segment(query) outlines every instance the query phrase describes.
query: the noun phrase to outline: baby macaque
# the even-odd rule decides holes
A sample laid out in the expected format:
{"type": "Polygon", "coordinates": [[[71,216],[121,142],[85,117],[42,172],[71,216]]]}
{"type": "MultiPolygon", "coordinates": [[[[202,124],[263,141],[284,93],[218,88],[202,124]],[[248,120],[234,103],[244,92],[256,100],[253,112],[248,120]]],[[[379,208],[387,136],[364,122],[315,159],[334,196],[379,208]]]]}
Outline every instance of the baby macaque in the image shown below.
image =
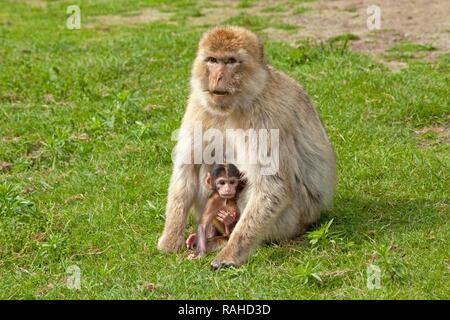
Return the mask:
{"type": "Polygon", "coordinates": [[[199,221],[196,233],[190,235],[185,242],[188,249],[194,251],[188,258],[198,258],[203,256],[208,252],[225,245],[239,218],[239,213],[237,205],[237,199],[239,194],[245,186],[245,182],[240,171],[232,164],[216,164],[207,175],[205,182],[211,193],[206,204],[205,209],[199,221]]]}

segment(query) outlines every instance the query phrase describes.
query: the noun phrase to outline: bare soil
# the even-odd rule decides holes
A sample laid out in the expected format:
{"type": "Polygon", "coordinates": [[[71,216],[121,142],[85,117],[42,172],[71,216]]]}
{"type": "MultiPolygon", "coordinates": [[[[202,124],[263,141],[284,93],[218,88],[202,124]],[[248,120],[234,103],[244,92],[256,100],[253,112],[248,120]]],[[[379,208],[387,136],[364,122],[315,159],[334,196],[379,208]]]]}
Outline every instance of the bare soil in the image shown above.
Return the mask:
{"type": "Polygon", "coordinates": [[[312,9],[300,15],[285,18],[286,22],[297,24],[303,27],[294,37],[309,37],[322,39],[347,33],[353,34],[361,38],[352,43],[353,50],[372,54],[383,52],[399,41],[408,41],[423,44],[433,45],[438,50],[428,53],[433,57],[444,52],[450,52],[450,1],[446,0],[363,0],[338,0],[332,1],[319,0],[304,5],[312,9]],[[381,10],[381,31],[370,31],[367,27],[367,8],[375,3],[381,10]]]}
{"type": "Polygon", "coordinates": [[[111,15],[99,16],[95,17],[95,21],[84,25],[89,28],[104,28],[108,26],[115,25],[129,25],[149,23],[159,21],[163,21],[167,20],[171,17],[171,13],[160,12],[159,10],[152,8],[146,8],[141,11],[134,14],[126,15],[111,15]]]}
{"type": "Polygon", "coordinates": [[[418,139],[418,145],[421,147],[428,147],[436,143],[439,144],[446,144],[450,147],[450,119],[445,125],[439,125],[435,124],[431,126],[420,129],[415,131],[415,133],[418,139]],[[431,133],[437,138],[435,139],[427,139],[427,135],[431,133]]]}

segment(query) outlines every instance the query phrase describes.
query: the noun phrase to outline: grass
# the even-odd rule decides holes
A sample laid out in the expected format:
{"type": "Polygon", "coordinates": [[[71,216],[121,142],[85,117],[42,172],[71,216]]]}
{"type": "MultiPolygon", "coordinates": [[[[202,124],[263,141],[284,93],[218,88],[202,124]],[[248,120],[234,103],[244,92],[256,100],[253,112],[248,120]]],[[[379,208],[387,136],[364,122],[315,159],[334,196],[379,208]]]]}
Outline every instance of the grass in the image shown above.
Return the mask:
{"type": "Polygon", "coordinates": [[[289,7],[285,5],[281,4],[276,5],[263,8],[261,11],[262,12],[268,13],[273,12],[285,12],[289,11],[289,7]]]}
{"type": "Polygon", "coordinates": [[[332,37],[328,39],[328,42],[332,43],[345,42],[356,40],[357,40],[361,39],[356,35],[350,33],[346,33],[344,34],[332,37]]]}
{"type": "Polygon", "coordinates": [[[419,58],[423,58],[427,52],[437,50],[434,46],[427,44],[420,44],[409,42],[403,42],[396,44],[387,50],[386,58],[393,60],[402,60],[407,61],[411,59],[419,58]]]}
{"type": "Polygon", "coordinates": [[[255,2],[255,0],[240,0],[238,4],[237,5],[238,8],[249,8],[253,6],[255,2]]]}
{"type": "MultiPolygon", "coordinates": [[[[419,145],[414,131],[427,126],[445,124],[448,120],[448,55],[433,62],[411,61],[407,69],[393,73],[366,57],[335,46],[306,43],[295,49],[282,42],[266,41],[266,55],[269,62],[298,80],[310,94],[318,109],[337,154],[339,180],[333,208],[324,214],[319,226],[302,238],[286,243],[259,248],[243,268],[212,272],[208,266],[214,255],[198,261],[187,261],[186,253],[162,254],[154,248],[163,226],[167,187],[171,171],[172,132],[179,126],[188,92],[190,67],[202,29],[191,28],[184,19],[129,26],[123,25],[102,29],[66,30],[65,10],[70,1],[49,2],[46,10],[11,1],[3,5],[0,20],[0,162],[10,163],[0,173],[0,299],[155,299],[180,298],[323,299],[448,299],[449,187],[449,149],[442,144],[419,145]],[[373,264],[381,269],[381,289],[369,290],[366,285],[366,269],[373,264]],[[81,274],[81,290],[72,290],[66,286],[72,266],[79,266],[81,274]]],[[[159,2],[118,0],[97,2],[81,1],[82,18],[138,11],[146,6],[159,6],[159,2]]],[[[190,2],[172,2],[174,10],[182,11],[190,2]]],[[[263,21],[254,28],[258,30],[271,21],[263,21]]],[[[191,219],[189,229],[195,228],[191,219]]]]}
{"type": "Polygon", "coordinates": [[[240,15],[232,17],[226,20],[223,24],[230,25],[239,25],[250,29],[256,32],[261,31],[269,27],[289,31],[294,31],[298,29],[298,26],[278,21],[275,19],[270,17],[254,16],[246,14],[241,13],[240,15]]]}
{"type": "Polygon", "coordinates": [[[298,6],[300,7],[295,8],[293,12],[294,15],[298,15],[302,14],[311,10],[310,8],[302,6],[298,6]]]}

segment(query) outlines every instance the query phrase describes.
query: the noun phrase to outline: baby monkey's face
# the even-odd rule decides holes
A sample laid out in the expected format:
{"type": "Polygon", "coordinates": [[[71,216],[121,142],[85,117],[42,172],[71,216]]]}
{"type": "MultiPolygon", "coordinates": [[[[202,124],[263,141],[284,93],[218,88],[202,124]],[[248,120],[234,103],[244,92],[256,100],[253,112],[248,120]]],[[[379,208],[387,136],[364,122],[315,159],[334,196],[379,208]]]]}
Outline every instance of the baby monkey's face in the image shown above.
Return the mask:
{"type": "Polygon", "coordinates": [[[239,179],[236,177],[219,176],[216,180],[216,184],[215,186],[218,193],[221,198],[230,199],[235,197],[236,196],[237,188],[239,183],[239,179]]]}

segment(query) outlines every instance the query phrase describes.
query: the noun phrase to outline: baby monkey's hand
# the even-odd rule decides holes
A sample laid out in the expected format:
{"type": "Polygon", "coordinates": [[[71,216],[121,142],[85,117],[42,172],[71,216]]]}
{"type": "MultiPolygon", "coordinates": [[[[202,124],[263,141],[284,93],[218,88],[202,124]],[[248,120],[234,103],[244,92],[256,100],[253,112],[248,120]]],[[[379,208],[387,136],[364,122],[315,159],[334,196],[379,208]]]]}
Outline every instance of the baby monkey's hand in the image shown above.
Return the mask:
{"type": "Polygon", "coordinates": [[[237,213],[235,212],[231,212],[223,210],[219,210],[217,217],[217,219],[221,222],[226,226],[230,226],[236,222],[237,220],[237,213]]]}

